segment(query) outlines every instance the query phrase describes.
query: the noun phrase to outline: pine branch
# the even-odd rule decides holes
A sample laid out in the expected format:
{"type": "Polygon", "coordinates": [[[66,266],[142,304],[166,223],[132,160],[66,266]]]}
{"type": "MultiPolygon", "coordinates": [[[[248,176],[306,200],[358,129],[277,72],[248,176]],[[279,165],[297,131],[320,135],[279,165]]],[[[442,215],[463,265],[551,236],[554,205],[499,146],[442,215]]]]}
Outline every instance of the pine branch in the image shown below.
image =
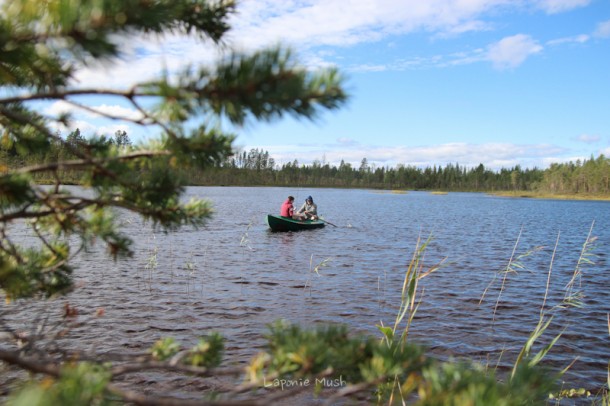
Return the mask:
{"type": "MultiPolygon", "coordinates": [[[[94,158],[74,160],[53,162],[44,164],[21,168],[14,171],[16,173],[29,174],[52,171],[75,169],[86,169],[93,166],[98,167],[109,162],[107,157],[103,158],[94,158]]],[[[115,159],[119,161],[127,161],[142,158],[148,158],[160,156],[170,156],[172,152],[165,150],[158,151],[148,150],[143,150],[118,156],[115,159]]]]}
{"type": "Polygon", "coordinates": [[[42,359],[39,357],[34,357],[31,359],[19,356],[17,352],[13,351],[10,351],[0,347],[0,360],[1,360],[9,364],[18,366],[30,372],[46,374],[55,377],[59,377],[60,373],[60,369],[53,361],[42,359]]]}

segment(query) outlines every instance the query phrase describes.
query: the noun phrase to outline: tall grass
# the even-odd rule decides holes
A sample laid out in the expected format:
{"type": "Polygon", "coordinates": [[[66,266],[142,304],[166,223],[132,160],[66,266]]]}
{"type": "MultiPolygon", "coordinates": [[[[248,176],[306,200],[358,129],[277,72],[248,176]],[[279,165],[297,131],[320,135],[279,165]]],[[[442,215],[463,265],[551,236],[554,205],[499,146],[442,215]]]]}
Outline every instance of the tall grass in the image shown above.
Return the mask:
{"type": "Polygon", "coordinates": [[[566,286],[565,290],[565,294],[563,302],[566,306],[582,307],[583,292],[582,291],[582,274],[583,266],[594,264],[593,259],[596,255],[593,251],[597,237],[593,237],[592,233],[595,222],[592,222],[587,238],[583,244],[579,258],[571,279],[566,286]]]}
{"type": "Polygon", "coordinates": [[[543,249],[543,247],[538,246],[521,254],[517,254],[517,250],[520,243],[523,231],[523,226],[519,232],[517,239],[514,245],[510,257],[506,266],[499,274],[495,274],[492,280],[485,289],[479,301],[479,305],[482,303],[489,289],[496,281],[500,274],[502,278],[500,289],[494,306],[492,317],[492,324],[495,323],[497,311],[502,295],[504,291],[509,274],[515,274],[520,270],[526,269],[525,268],[522,261],[526,258],[543,249]]]}
{"type": "Polygon", "coordinates": [[[446,258],[439,262],[439,263],[424,270],[424,261],[426,249],[432,240],[432,235],[422,242],[421,235],[417,240],[415,249],[406,270],[401,291],[401,299],[397,313],[392,327],[385,327],[382,321],[378,327],[383,335],[383,340],[391,347],[395,344],[397,339],[402,347],[406,343],[411,325],[423,297],[423,290],[420,294],[418,290],[419,281],[441,267],[446,260],[446,258]],[[401,333],[398,338],[397,333],[401,333]]]}
{"type": "MultiPolygon", "coordinates": [[[[535,345],[547,331],[552,324],[556,313],[564,309],[584,306],[583,300],[584,296],[582,282],[583,269],[587,265],[593,265],[595,256],[594,250],[597,237],[592,236],[595,221],[593,222],[581,249],[576,265],[568,282],[564,288],[564,295],[561,302],[551,307],[547,307],[547,303],[552,277],[553,268],[556,258],[561,234],[558,233],[551,255],[544,293],[537,323],[523,344],[512,368],[510,378],[513,379],[519,368],[525,363],[529,367],[533,367],[539,364],[557,343],[567,328],[567,325],[545,345],[540,347],[535,345]],[[539,348],[538,352],[534,353],[534,347],[539,348]]],[[[507,278],[510,273],[516,273],[517,269],[524,269],[522,259],[539,251],[543,248],[538,246],[519,255],[516,254],[522,233],[521,229],[506,268],[501,271],[502,281],[495,304],[492,319],[495,323],[498,306],[505,287],[507,278]]],[[[560,400],[565,397],[590,396],[589,392],[584,389],[571,389],[563,390],[550,396],[560,400]]],[[[563,376],[577,360],[577,358],[559,372],[559,376],[563,376]]],[[[497,273],[484,292],[479,303],[480,305],[490,287],[497,279],[497,273]]],[[[610,388],[610,364],[609,362],[608,384],[610,388]]],[[[608,404],[606,399],[603,404],[608,404]]]]}
{"type": "Polygon", "coordinates": [[[186,261],[184,266],[186,271],[187,271],[187,294],[190,294],[190,290],[191,280],[194,279],[196,271],[197,271],[197,266],[193,260],[193,252],[191,251],[189,255],[189,257],[186,261]]]}
{"type": "MultiPolygon", "coordinates": [[[[548,300],[556,257],[560,239],[560,233],[558,233],[552,252],[547,274],[544,294],[539,310],[538,321],[523,344],[512,366],[507,385],[518,385],[523,381],[524,371],[530,371],[541,363],[561,338],[566,328],[564,328],[543,345],[538,344],[554,322],[555,312],[571,307],[579,307],[583,305],[583,296],[582,275],[585,266],[594,264],[594,251],[596,238],[592,236],[594,223],[592,224],[568,283],[564,286],[565,292],[561,303],[548,307],[548,300]]],[[[397,351],[405,347],[413,320],[423,300],[424,292],[418,285],[421,280],[444,265],[446,258],[437,264],[430,267],[424,267],[425,253],[431,241],[431,236],[424,240],[418,238],[415,250],[406,269],[401,291],[401,301],[392,326],[386,326],[382,323],[376,327],[382,332],[382,341],[397,351]]],[[[522,227],[512,251],[506,267],[494,275],[493,280],[485,289],[479,303],[483,301],[493,283],[501,279],[500,287],[494,304],[492,322],[495,323],[500,302],[506,287],[508,276],[525,268],[524,259],[542,250],[544,247],[536,247],[521,254],[517,253],[522,237],[522,227]]],[[[569,389],[548,395],[559,402],[565,397],[591,396],[590,392],[583,389],[569,389]]],[[[394,397],[401,399],[404,405],[401,386],[397,382],[389,388],[387,383],[385,389],[391,391],[390,400],[395,401],[394,397]]],[[[606,388],[600,400],[604,406],[610,406],[610,397],[606,388]]],[[[576,359],[558,373],[558,377],[564,375],[576,361],[576,359]]],[[[610,361],[608,367],[608,388],[610,388],[610,361]]],[[[608,330],[610,335],[610,313],[608,319],[608,330]]],[[[476,365],[471,366],[476,369],[476,365]]]]}
{"type": "Polygon", "coordinates": [[[147,257],[147,262],[144,268],[148,271],[148,285],[149,291],[152,291],[153,275],[157,268],[159,264],[158,256],[159,248],[156,242],[156,237],[153,233],[152,237],[154,244],[152,248],[150,249],[148,259],[147,257]]]}
{"type": "Polygon", "coordinates": [[[303,289],[306,290],[309,284],[309,290],[310,298],[312,295],[312,284],[311,279],[314,274],[318,277],[322,276],[320,275],[320,269],[327,266],[333,260],[330,258],[326,258],[321,261],[314,266],[314,257],[312,253],[311,255],[309,265],[308,277],[304,285],[303,289]]]}

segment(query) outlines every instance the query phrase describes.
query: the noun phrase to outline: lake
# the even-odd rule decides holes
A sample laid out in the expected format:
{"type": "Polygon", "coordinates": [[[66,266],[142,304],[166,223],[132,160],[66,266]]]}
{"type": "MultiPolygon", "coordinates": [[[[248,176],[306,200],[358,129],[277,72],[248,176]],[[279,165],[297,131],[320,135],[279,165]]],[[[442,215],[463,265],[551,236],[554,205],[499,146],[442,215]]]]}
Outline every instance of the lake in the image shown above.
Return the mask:
{"type": "MultiPolygon", "coordinates": [[[[263,347],[268,324],[281,318],[304,325],[320,323],[341,323],[349,326],[351,331],[379,336],[376,324],[392,324],[398,310],[403,277],[418,240],[432,239],[425,252],[424,270],[445,259],[444,266],[421,280],[422,300],[408,337],[428,347],[430,354],[442,360],[466,357],[506,373],[537,323],[543,301],[547,310],[562,303],[567,285],[577,272],[574,288],[583,295],[582,307],[553,311],[553,323],[540,341],[545,345],[562,330],[563,336],[544,360],[549,365],[559,370],[574,362],[565,377],[566,387],[583,387],[596,391],[606,384],[610,354],[608,316],[610,312],[608,254],[610,243],[610,202],[515,199],[470,193],[433,194],[426,192],[393,193],[388,191],[289,188],[189,187],[185,197],[209,198],[217,212],[205,227],[198,230],[187,228],[172,234],[154,231],[134,216],[122,218],[127,231],[135,239],[135,257],[119,262],[106,261],[102,248],[78,257],[78,290],[55,304],[59,308],[67,301],[84,315],[104,307],[105,316],[74,332],[80,346],[101,351],[144,350],[161,337],[171,336],[186,344],[196,343],[196,336],[219,330],[227,339],[226,361],[231,364],[246,361],[263,347]],[[264,221],[267,213],[279,214],[280,205],[289,194],[295,196],[297,208],[311,194],[322,217],[335,225],[307,232],[272,233],[264,221]],[[595,240],[582,257],[582,249],[590,234],[595,240]],[[514,272],[504,273],[510,261],[514,272]]],[[[23,313],[16,312],[13,320],[26,324],[23,313]]],[[[22,312],[32,311],[27,305],[20,305],[22,312]]]]}

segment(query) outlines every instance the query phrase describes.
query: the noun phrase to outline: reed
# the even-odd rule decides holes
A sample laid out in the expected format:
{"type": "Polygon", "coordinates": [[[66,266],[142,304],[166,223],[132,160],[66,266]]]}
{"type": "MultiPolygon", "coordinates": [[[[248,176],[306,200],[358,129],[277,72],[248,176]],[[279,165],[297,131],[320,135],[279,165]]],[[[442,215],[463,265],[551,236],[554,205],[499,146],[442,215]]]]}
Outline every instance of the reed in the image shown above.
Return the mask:
{"type": "Polygon", "coordinates": [[[593,251],[597,237],[593,237],[592,233],[595,222],[593,221],[586,239],[582,247],[581,252],[574,271],[572,277],[566,286],[565,290],[566,290],[563,302],[567,306],[583,307],[582,301],[583,297],[582,286],[582,269],[584,265],[590,265],[594,264],[593,258],[597,256],[593,251]]]}
{"type": "Polygon", "coordinates": [[[519,232],[517,239],[515,243],[506,267],[502,269],[499,273],[494,274],[492,280],[484,290],[482,295],[479,301],[479,305],[481,305],[488,291],[498,278],[498,275],[501,275],[502,279],[498,295],[494,307],[492,318],[492,324],[495,323],[497,311],[501,298],[505,288],[507,279],[509,274],[517,274],[519,270],[525,269],[522,260],[525,258],[530,256],[543,249],[541,246],[535,247],[521,254],[517,254],[517,250],[522,236],[523,226],[519,232]]]}
{"type": "MultiPolygon", "coordinates": [[[[254,251],[250,243],[249,235],[249,231],[256,220],[256,217],[252,217],[246,227],[240,239],[239,247],[242,248],[242,259],[244,263],[247,263],[246,253],[249,251],[254,251]]],[[[240,294],[243,294],[244,285],[244,274],[240,270],[239,278],[240,294]]]]}
{"type": "Polygon", "coordinates": [[[152,237],[152,241],[153,245],[149,252],[146,264],[144,267],[145,270],[148,271],[148,287],[149,291],[152,291],[153,275],[157,269],[159,264],[158,256],[159,252],[159,248],[156,241],[156,236],[153,232],[152,237]]]}
{"type": "MultiPolygon", "coordinates": [[[[537,324],[529,336],[518,355],[511,372],[511,379],[513,379],[520,365],[527,360],[529,368],[537,365],[546,355],[556,343],[564,332],[561,332],[552,339],[550,343],[543,347],[536,355],[532,356],[531,352],[533,347],[536,342],[548,328],[553,320],[553,316],[548,316],[545,307],[548,296],[552,270],[555,256],[559,242],[559,233],[558,233],[549,268],[543,302],[540,309],[539,319],[537,324]]],[[[494,310],[494,318],[499,300],[499,297],[494,310]]],[[[562,374],[566,372],[563,370],[562,374]]]]}
{"type": "MultiPolygon", "coordinates": [[[[570,279],[564,288],[565,292],[561,302],[551,307],[547,306],[552,274],[560,238],[560,233],[558,233],[551,255],[544,293],[537,323],[523,344],[511,370],[510,379],[514,378],[520,368],[525,364],[529,369],[539,364],[557,343],[568,327],[566,326],[545,345],[540,347],[537,353],[532,352],[536,344],[553,323],[555,312],[574,307],[582,307],[584,296],[582,282],[583,268],[588,265],[593,265],[596,255],[594,251],[597,238],[592,235],[595,222],[593,222],[585,240],[575,267],[570,279]]],[[[493,322],[495,323],[498,306],[506,285],[506,281],[509,274],[514,273],[525,268],[522,262],[524,258],[540,251],[543,247],[537,247],[527,251],[523,254],[517,255],[517,248],[521,239],[522,233],[521,229],[507,265],[502,271],[495,275],[492,281],[486,288],[479,303],[480,305],[491,285],[498,279],[498,275],[502,275],[502,281],[495,304],[493,314],[493,322]]],[[[551,394],[550,397],[558,402],[565,398],[582,397],[590,397],[592,393],[582,388],[567,388],[551,394]]],[[[577,358],[559,372],[559,376],[564,375],[577,360],[577,358]]],[[[608,397],[607,393],[602,395],[602,404],[608,406],[608,397]]],[[[609,361],[607,385],[610,389],[610,363],[609,361]]],[[[610,314],[609,316],[608,328],[610,334],[610,314]]]]}
{"type": "MultiPolygon", "coordinates": [[[[548,298],[560,237],[558,233],[552,252],[547,274],[544,295],[539,311],[538,321],[523,344],[512,366],[506,385],[512,391],[519,391],[521,386],[531,385],[525,379],[533,372],[561,338],[567,327],[551,338],[543,345],[538,344],[554,321],[554,313],[566,308],[582,305],[582,275],[584,266],[593,264],[593,254],[596,238],[592,237],[593,228],[592,224],[571,277],[565,288],[565,296],[559,304],[548,307],[548,298]]],[[[424,240],[418,238],[414,252],[406,270],[401,291],[401,300],[393,325],[387,327],[382,323],[376,327],[382,332],[381,342],[385,344],[394,354],[405,348],[413,320],[423,300],[424,292],[419,285],[420,280],[435,271],[445,264],[446,258],[432,267],[424,267],[425,253],[431,241],[431,236],[424,240]]],[[[493,283],[501,280],[493,311],[493,322],[495,322],[500,301],[506,287],[509,275],[525,270],[525,258],[541,251],[543,247],[535,247],[519,255],[518,250],[522,237],[523,228],[521,229],[505,268],[495,274],[492,282],[486,287],[479,303],[483,301],[493,283]]],[[[439,368],[423,371],[424,375],[429,374],[427,379],[442,381],[448,379],[444,372],[454,370],[461,373],[472,368],[472,378],[477,385],[484,385],[482,380],[495,379],[495,369],[483,368],[486,372],[482,375],[476,375],[477,364],[461,367],[455,363],[442,364],[439,368]]],[[[429,383],[400,383],[394,379],[378,386],[378,392],[391,401],[406,404],[405,394],[412,389],[411,385],[417,385],[419,396],[425,396],[429,383]]],[[[563,399],[575,397],[591,397],[591,392],[581,388],[566,388],[558,391],[548,385],[549,397],[559,403],[563,399]]],[[[603,406],[610,406],[608,389],[596,398],[603,406]]],[[[575,360],[557,374],[561,376],[569,370],[576,360],[575,360]]],[[[610,388],[610,361],[608,371],[608,388],[610,388]]],[[[610,335],[610,313],[608,319],[608,330],[610,335]]],[[[382,282],[378,278],[378,291],[382,282]]]]}
{"type": "Polygon", "coordinates": [[[321,276],[320,269],[327,266],[332,260],[331,258],[326,258],[321,261],[314,266],[314,262],[313,259],[315,255],[311,254],[309,265],[308,277],[304,285],[303,289],[306,290],[309,284],[309,293],[311,298],[312,292],[312,287],[311,278],[314,273],[319,277],[321,276]]]}
{"type": "Polygon", "coordinates": [[[197,269],[197,267],[193,260],[193,253],[191,250],[189,257],[185,263],[185,269],[187,272],[187,295],[190,294],[190,290],[191,280],[194,279],[195,273],[197,269]]]}
{"type": "Polygon", "coordinates": [[[401,292],[401,299],[397,313],[392,327],[388,327],[384,326],[382,321],[377,327],[382,332],[383,336],[382,340],[386,342],[389,347],[393,347],[398,342],[402,350],[407,340],[411,325],[423,297],[423,291],[419,294],[418,287],[419,281],[441,267],[447,258],[432,266],[424,271],[424,261],[426,249],[432,240],[431,234],[426,240],[422,241],[421,236],[418,237],[413,254],[405,272],[401,292]],[[401,335],[396,342],[398,331],[401,335]]]}
{"type": "Polygon", "coordinates": [[[250,221],[241,237],[240,242],[240,247],[243,247],[248,250],[253,251],[253,249],[250,244],[249,234],[249,230],[250,230],[255,220],[254,218],[250,220],[250,221]]]}

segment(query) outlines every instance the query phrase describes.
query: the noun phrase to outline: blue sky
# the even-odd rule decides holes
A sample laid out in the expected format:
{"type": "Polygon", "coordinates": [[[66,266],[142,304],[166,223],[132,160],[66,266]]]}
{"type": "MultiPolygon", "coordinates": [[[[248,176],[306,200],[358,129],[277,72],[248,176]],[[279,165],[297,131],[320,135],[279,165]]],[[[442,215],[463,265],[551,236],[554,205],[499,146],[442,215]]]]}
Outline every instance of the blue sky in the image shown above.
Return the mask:
{"type": "MultiPolygon", "coordinates": [[[[610,1],[604,0],[274,0],[242,0],[232,21],[233,28],[227,40],[232,48],[253,50],[280,42],[294,49],[301,63],[312,69],[336,65],[345,76],[351,99],[344,109],[323,114],[315,123],[287,118],[273,123],[252,123],[238,130],[237,146],[246,150],[257,148],[267,150],[279,164],[295,160],[307,165],[315,160],[337,164],[342,160],[358,166],[363,157],[376,166],[416,165],[420,167],[453,163],[472,167],[481,163],[492,169],[517,165],[545,168],[551,163],[587,158],[602,153],[610,157],[610,1]]],[[[125,88],[139,79],[155,76],[164,66],[171,71],[187,63],[207,63],[217,57],[209,44],[178,37],[167,37],[162,40],[133,39],[122,60],[112,69],[100,68],[84,71],[78,77],[80,85],[93,84],[125,88]]],[[[75,123],[85,134],[125,129],[135,141],[147,138],[146,132],[128,126],[97,121],[83,113],[75,123]]],[[[113,100],[91,99],[90,105],[130,115],[135,114],[129,106],[113,100]]],[[[47,108],[50,113],[66,107],[59,104],[47,108]]]]}

